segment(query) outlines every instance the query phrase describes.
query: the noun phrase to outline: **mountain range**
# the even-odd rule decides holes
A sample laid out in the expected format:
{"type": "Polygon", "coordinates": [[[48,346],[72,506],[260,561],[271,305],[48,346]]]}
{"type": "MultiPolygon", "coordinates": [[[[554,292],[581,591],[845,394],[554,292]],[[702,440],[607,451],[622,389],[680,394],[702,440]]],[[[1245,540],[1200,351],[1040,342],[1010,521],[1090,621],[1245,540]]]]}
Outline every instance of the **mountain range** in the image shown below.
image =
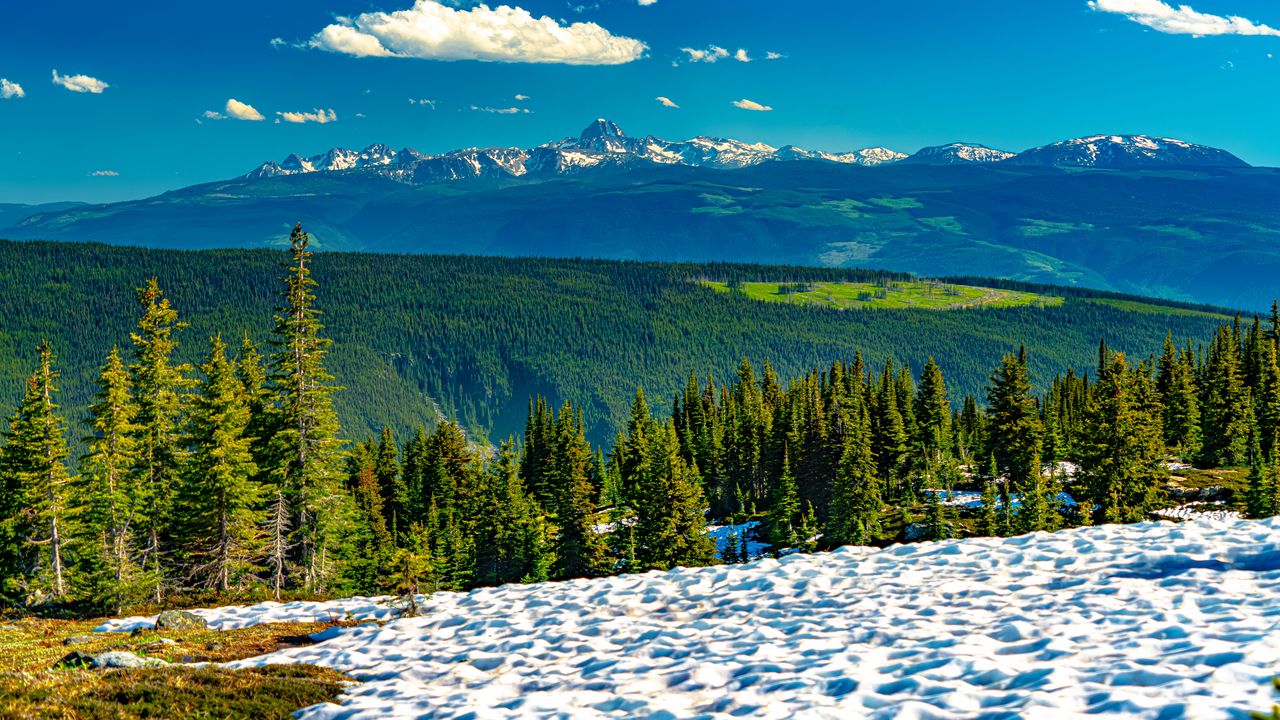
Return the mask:
{"type": "Polygon", "coordinates": [[[1269,307],[1280,270],[1280,171],[1249,166],[1227,151],[1167,138],[1138,135],[1098,135],[1059,142],[1015,154],[966,142],[925,148],[909,156],[880,147],[832,153],[706,136],[678,142],[626,135],[615,123],[598,119],[579,134],[533,148],[475,148],[434,155],[380,145],[267,162],[241,177],[184,188],[141,200],[98,205],[0,206],[0,238],[85,241],[182,249],[272,246],[284,243],[294,222],[302,220],[321,249],[408,253],[438,253],[772,263],[883,268],[932,275],[1000,276],[1254,309],[1269,307]]]}
{"type": "Polygon", "coordinates": [[[608,169],[672,165],[720,169],[744,168],[772,161],[809,160],[868,167],[897,162],[923,164],[995,163],[1067,167],[1122,168],[1169,166],[1245,167],[1246,163],[1225,151],[1172,139],[1133,135],[1100,135],[1059,142],[1017,153],[961,142],[924,148],[910,155],[879,146],[835,153],[800,148],[792,145],[780,147],[702,135],[685,141],[666,141],[650,135],[642,138],[627,136],[616,123],[598,118],[578,135],[528,149],[496,147],[460,149],[432,156],[410,148],[396,150],[379,143],[358,151],[338,147],[307,158],[293,153],[279,162],[267,161],[243,177],[253,179],[321,172],[363,172],[414,185],[474,178],[534,178],[608,169]]]}

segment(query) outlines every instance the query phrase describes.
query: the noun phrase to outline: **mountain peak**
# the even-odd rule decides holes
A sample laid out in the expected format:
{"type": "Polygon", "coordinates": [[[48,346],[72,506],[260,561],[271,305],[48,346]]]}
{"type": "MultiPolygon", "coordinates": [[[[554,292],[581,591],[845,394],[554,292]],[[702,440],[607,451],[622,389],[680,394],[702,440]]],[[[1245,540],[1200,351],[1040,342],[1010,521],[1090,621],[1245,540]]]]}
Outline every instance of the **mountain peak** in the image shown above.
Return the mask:
{"type": "Polygon", "coordinates": [[[943,145],[926,147],[902,161],[906,163],[939,165],[1000,162],[1013,157],[1014,153],[989,147],[978,143],[954,142],[943,145]]]}
{"type": "Polygon", "coordinates": [[[1010,159],[1009,164],[1066,167],[1127,168],[1188,166],[1227,167],[1248,167],[1246,163],[1227,151],[1170,138],[1141,135],[1093,135],[1056,142],[1028,150],[1010,159]]]}
{"type": "Polygon", "coordinates": [[[607,138],[625,139],[628,137],[617,124],[604,118],[599,118],[585,128],[580,135],[580,139],[585,142],[596,139],[607,138]]]}

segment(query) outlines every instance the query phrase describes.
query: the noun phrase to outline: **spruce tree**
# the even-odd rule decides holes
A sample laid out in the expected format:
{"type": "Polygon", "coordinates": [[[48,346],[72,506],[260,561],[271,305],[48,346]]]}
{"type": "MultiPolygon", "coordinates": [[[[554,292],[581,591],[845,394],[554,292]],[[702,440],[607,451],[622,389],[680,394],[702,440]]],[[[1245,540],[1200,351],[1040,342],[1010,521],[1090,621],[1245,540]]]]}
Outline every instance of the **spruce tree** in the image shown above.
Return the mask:
{"type": "Polygon", "coordinates": [[[882,487],[871,449],[869,421],[864,407],[860,412],[855,411],[855,424],[847,439],[837,475],[825,537],[832,545],[869,544],[874,540],[880,528],[880,517],[882,510],[882,487]]]}
{"type": "Polygon", "coordinates": [[[576,420],[572,406],[566,403],[559,413],[555,426],[555,436],[551,447],[548,484],[553,490],[556,531],[554,545],[555,560],[552,575],[558,579],[600,576],[608,574],[610,567],[606,544],[595,530],[595,491],[588,476],[591,454],[581,426],[576,420]]]}
{"type": "Polygon", "coordinates": [[[233,587],[243,587],[249,583],[257,569],[264,515],[261,511],[262,490],[254,478],[258,470],[253,460],[250,436],[246,434],[251,418],[244,387],[237,375],[235,365],[227,359],[225,343],[219,335],[211,339],[209,355],[200,368],[202,375],[191,403],[188,446],[191,450],[176,505],[181,511],[177,523],[183,554],[189,569],[188,578],[198,586],[225,593],[233,587]]]}
{"type": "Polygon", "coordinates": [[[331,341],[323,337],[310,263],[309,237],[298,224],[290,236],[290,263],[285,266],[283,304],[276,310],[271,375],[279,410],[273,450],[278,463],[273,469],[272,482],[286,501],[290,512],[292,559],[297,573],[296,584],[310,593],[327,591],[340,579],[342,536],[349,509],[342,482],[343,453],[337,417],[332,407],[332,395],[337,389],[324,364],[331,341]]]}
{"type": "Polygon", "coordinates": [[[796,531],[796,524],[800,514],[800,505],[797,485],[791,468],[788,450],[784,449],[783,464],[776,495],[767,520],[770,541],[776,548],[795,547],[799,541],[796,531]]]}
{"type": "Polygon", "coordinates": [[[999,468],[1006,472],[1015,487],[1022,487],[1039,471],[1038,464],[1041,453],[1043,426],[1032,390],[1024,348],[1017,354],[1006,354],[991,378],[991,384],[988,389],[988,439],[991,454],[996,458],[999,468]]]}
{"type": "Polygon", "coordinates": [[[126,606],[154,595],[155,574],[142,573],[137,520],[145,509],[146,494],[133,470],[137,463],[136,426],[133,421],[138,411],[133,400],[128,372],[117,348],[113,348],[100,370],[96,383],[98,390],[89,409],[87,452],[81,461],[80,472],[84,518],[83,549],[87,572],[85,594],[91,603],[119,615],[126,606]]]}
{"type": "Polygon", "coordinates": [[[951,434],[951,420],[952,412],[945,381],[941,369],[931,356],[923,369],[915,407],[915,415],[917,426],[916,444],[925,454],[937,460],[952,447],[951,434]]]}
{"type": "Polygon", "coordinates": [[[66,424],[58,413],[59,407],[55,401],[59,373],[54,367],[54,355],[47,341],[38,346],[39,366],[27,383],[25,394],[10,423],[0,461],[9,502],[6,533],[16,545],[16,563],[5,571],[6,594],[15,595],[28,606],[61,603],[70,600],[73,588],[67,553],[69,539],[76,534],[68,505],[72,480],[65,465],[68,453],[65,437],[66,424]]]}
{"type": "Polygon", "coordinates": [[[1168,474],[1165,463],[1161,411],[1155,388],[1145,368],[1130,369],[1123,354],[1115,353],[1101,372],[1088,414],[1087,430],[1081,452],[1079,478],[1085,487],[1088,501],[1094,506],[1098,520],[1111,523],[1140,521],[1155,505],[1168,474]]]}
{"type": "MultiPolygon", "coordinates": [[[[157,279],[153,278],[136,294],[143,313],[132,335],[133,359],[129,367],[137,413],[134,420],[137,451],[133,482],[145,492],[146,496],[138,517],[139,528],[145,539],[142,563],[143,572],[163,577],[169,550],[167,532],[172,523],[173,492],[178,483],[185,460],[181,429],[184,398],[188,382],[185,378],[186,367],[174,363],[173,356],[177,348],[176,333],[186,327],[161,291],[157,279]]],[[[156,582],[153,597],[158,602],[162,596],[163,583],[156,582]]]]}
{"type": "Polygon", "coordinates": [[[673,425],[669,424],[654,427],[643,449],[647,457],[641,475],[633,480],[636,519],[635,534],[637,560],[640,569],[667,569],[674,566],[698,566],[710,564],[714,560],[715,547],[707,536],[705,515],[708,509],[695,469],[687,465],[679,454],[678,442],[673,425]]]}
{"type": "Polygon", "coordinates": [[[1204,367],[1201,394],[1202,445],[1200,452],[1200,462],[1211,467],[1236,466],[1246,461],[1249,428],[1247,415],[1251,402],[1249,390],[1244,381],[1238,342],[1232,338],[1238,336],[1238,327],[1234,333],[1225,326],[1219,330],[1210,348],[1208,359],[1204,367]]]}

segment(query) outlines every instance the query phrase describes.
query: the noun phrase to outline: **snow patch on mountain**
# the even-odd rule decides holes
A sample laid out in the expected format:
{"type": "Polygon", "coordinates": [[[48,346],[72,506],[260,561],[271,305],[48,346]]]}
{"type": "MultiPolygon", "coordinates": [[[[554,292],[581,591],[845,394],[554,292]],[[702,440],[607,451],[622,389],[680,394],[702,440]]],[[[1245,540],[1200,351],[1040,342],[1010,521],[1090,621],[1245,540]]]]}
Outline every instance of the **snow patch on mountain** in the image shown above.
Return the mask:
{"type": "MultiPolygon", "coordinates": [[[[1276,699],[1270,682],[1280,664],[1280,519],[1099,526],[1001,539],[984,538],[792,555],[753,563],[534,585],[515,585],[423,597],[421,616],[322,632],[316,643],[229,664],[237,667],[310,662],[347,672],[359,682],[337,700],[301,710],[300,718],[568,718],[657,717],[861,718],[1094,717],[1224,720],[1269,707],[1276,699]]],[[[276,603],[197,611],[215,627],[331,615],[386,620],[397,612],[391,598],[356,598],[328,603],[276,603]]],[[[126,629],[132,621],[124,619],[104,629],[126,629]]]]}
{"type": "Polygon", "coordinates": [[[983,163],[994,163],[1003,161],[1013,157],[1014,153],[973,143],[956,142],[945,145],[926,147],[902,161],[906,163],[939,165],[983,163]]]}
{"type": "Polygon", "coordinates": [[[1246,167],[1246,163],[1227,151],[1170,138],[1141,135],[1096,135],[1062,141],[1028,150],[1010,159],[1009,164],[1066,167],[1134,168],[1159,166],[1246,167]]]}

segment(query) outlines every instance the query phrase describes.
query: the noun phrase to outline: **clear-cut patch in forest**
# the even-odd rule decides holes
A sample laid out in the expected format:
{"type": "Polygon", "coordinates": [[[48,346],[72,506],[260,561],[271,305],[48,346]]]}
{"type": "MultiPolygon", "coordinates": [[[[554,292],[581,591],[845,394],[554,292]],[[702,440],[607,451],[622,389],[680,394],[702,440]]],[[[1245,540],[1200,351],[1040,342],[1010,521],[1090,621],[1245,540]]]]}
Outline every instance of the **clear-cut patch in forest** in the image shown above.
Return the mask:
{"type": "MultiPolygon", "coordinates": [[[[750,563],[557,583],[515,585],[423,597],[421,616],[324,631],[317,643],[232,663],[236,667],[310,662],[343,671],[360,681],[334,703],[303,710],[301,718],[467,717],[962,718],[996,716],[1226,719],[1272,705],[1271,678],[1280,668],[1280,519],[1110,525],[1000,539],[985,538],[793,555],[750,563]]],[[[324,603],[273,604],[196,611],[216,626],[331,616],[384,619],[394,615],[389,598],[360,598],[324,603]]],[[[125,629],[143,618],[110,622],[110,629],[125,629]]]]}

